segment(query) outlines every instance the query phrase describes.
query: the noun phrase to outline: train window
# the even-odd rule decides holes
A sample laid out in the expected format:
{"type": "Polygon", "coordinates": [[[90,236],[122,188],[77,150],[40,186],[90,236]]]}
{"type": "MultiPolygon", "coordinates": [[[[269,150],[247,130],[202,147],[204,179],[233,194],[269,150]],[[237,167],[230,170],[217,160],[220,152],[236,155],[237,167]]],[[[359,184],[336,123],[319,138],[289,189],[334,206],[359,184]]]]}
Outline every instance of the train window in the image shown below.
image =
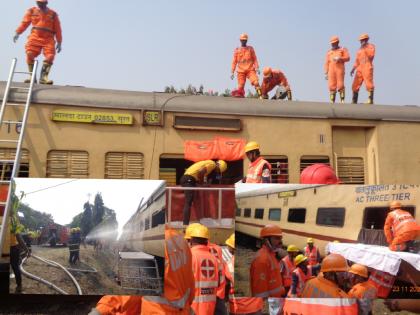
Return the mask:
{"type": "Polygon", "coordinates": [[[235,216],[241,216],[241,208],[236,208],[236,211],[235,216]]]}
{"type": "Polygon", "coordinates": [[[300,172],[301,172],[307,167],[317,163],[321,163],[325,164],[330,165],[329,158],[328,156],[302,156],[300,160],[300,172]]]}
{"type": "Polygon", "coordinates": [[[281,209],[279,208],[270,208],[269,211],[269,220],[276,221],[280,221],[281,219],[281,209]]]}
{"type": "Polygon", "coordinates": [[[150,228],[150,220],[151,219],[147,218],[145,220],[145,230],[151,229],[150,228]]]}
{"type": "Polygon", "coordinates": [[[244,217],[251,217],[251,208],[245,208],[244,211],[244,217]]]}
{"type": "Polygon", "coordinates": [[[144,157],[142,153],[128,152],[107,152],[105,156],[105,178],[110,179],[144,179],[144,157]]]}
{"type": "Polygon", "coordinates": [[[257,219],[263,219],[264,215],[264,208],[257,208],[256,210],[255,208],[254,218],[257,219]]]}
{"type": "Polygon", "coordinates": [[[288,218],[288,222],[303,223],[305,223],[306,212],[306,208],[291,208],[289,209],[288,218]]]}
{"type": "MultiPolygon", "coordinates": [[[[385,222],[386,217],[389,209],[388,207],[366,207],[364,211],[363,228],[366,229],[374,229],[383,230],[385,222]]],[[[414,216],[415,214],[415,207],[413,206],[403,206],[402,209],[410,213],[414,216]]]]}
{"type": "Polygon", "coordinates": [[[276,157],[272,156],[265,156],[266,160],[270,163],[272,168],[271,170],[272,182],[275,183],[289,183],[289,175],[288,164],[288,160],[287,156],[280,156],[276,157]]]}
{"type": "Polygon", "coordinates": [[[152,215],[152,228],[162,224],[165,224],[165,210],[163,209],[157,212],[152,215]]]}
{"type": "MultiPolygon", "coordinates": [[[[0,148],[0,160],[3,162],[0,162],[0,180],[10,180],[12,172],[13,164],[15,162],[5,162],[7,161],[11,161],[15,159],[16,148],[0,148]]],[[[29,151],[25,149],[22,149],[21,153],[20,166],[18,174],[18,177],[29,177],[29,151]]]]}
{"type": "Polygon", "coordinates": [[[342,183],[347,184],[364,184],[365,182],[364,167],[364,163],[363,158],[359,157],[337,157],[337,173],[342,183]]]}
{"type": "Polygon", "coordinates": [[[345,208],[340,208],[326,207],[324,208],[318,208],[317,212],[316,223],[318,225],[333,226],[342,227],[344,226],[345,212],[345,208]]]}
{"type": "Polygon", "coordinates": [[[47,164],[46,177],[53,178],[89,178],[89,156],[87,151],[54,150],[50,150],[47,155],[47,164]]]}

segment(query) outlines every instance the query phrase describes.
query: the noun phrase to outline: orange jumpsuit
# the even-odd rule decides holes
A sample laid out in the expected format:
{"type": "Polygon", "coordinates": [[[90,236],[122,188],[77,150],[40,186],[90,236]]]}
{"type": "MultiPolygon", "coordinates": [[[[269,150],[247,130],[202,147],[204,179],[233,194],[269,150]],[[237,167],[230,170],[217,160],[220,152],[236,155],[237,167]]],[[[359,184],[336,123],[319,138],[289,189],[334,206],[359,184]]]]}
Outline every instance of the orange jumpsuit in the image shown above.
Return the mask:
{"type": "Polygon", "coordinates": [[[257,253],[251,264],[250,273],[250,277],[252,296],[265,298],[272,297],[280,298],[285,294],[285,290],[281,274],[280,262],[276,257],[275,253],[269,249],[266,245],[263,245],[261,249],[257,253]]]}
{"type": "Polygon", "coordinates": [[[222,249],[216,244],[209,242],[208,241],[208,246],[210,250],[211,253],[215,256],[218,261],[219,279],[219,286],[217,290],[217,297],[220,299],[224,300],[225,296],[225,289],[226,283],[225,274],[226,268],[224,264],[224,262],[222,258],[222,249]]]}
{"type": "Polygon", "coordinates": [[[328,78],[329,88],[330,92],[335,92],[344,90],[345,62],[349,62],[350,58],[347,48],[340,47],[336,49],[331,49],[327,52],[324,67],[324,73],[328,74],[328,78]],[[337,58],[341,58],[337,60],[337,58]]]}
{"type": "Polygon", "coordinates": [[[107,295],[102,297],[99,301],[96,306],[96,310],[102,315],[139,315],[141,310],[141,304],[142,296],[119,296],[107,295]]]}
{"type": "Polygon", "coordinates": [[[20,25],[15,32],[18,34],[22,34],[31,23],[33,26],[27,42],[25,46],[27,57],[27,64],[33,64],[36,57],[43,51],[45,58],[45,62],[52,65],[55,57],[55,38],[59,44],[62,42],[62,34],[60,21],[56,12],[48,8],[45,13],[37,7],[33,7],[27,11],[20,25]]]}
{"type": "Polygon", "coordinates": [[[216,306],[217,293],[217,289],[219,286],[218,261],[209,251],[209,247],[205,245],[196,245],[191,248],[192,258],[192,268],[195,280],[195,290],[194,299],[192,304],[192,308],[195,314],[198,315],[214,314],[216,306]]]}
{"type": "Polygon", "coordinates": [[[264,96],[268,96],[267,95],[272,89],[278,85],[282,85],[288,92],[291,89],[288,82],[286,77],[282,71],[273,69],[272,72],[272,76],[270,77],[264,78],[262,84],[261,88],[263,97],[264,96]]]}
{"type": "Polygon", "coordinates": [[[368,43],[362,48],[358,50],[354,66],[355,70],[356,68],[356,73],[354,79],[352,87],[353,92],[358,92],[364,80],[366,87],[366,91],[370,92],[374,90],[373,74],[373,60],[375,56],[375,45],[368,43]]]}
{"type": "Polygon", "coordinates": [[[420,225],[418,225],[416,221],[409,212],[400,209],[396,209],[388,213],[385,223],[384,227],[384,231],[390,250],[395,251],[402,251],[406,249],[406,242],[413,240],[415,240],[418,235],[420,235],[420,225]]]}
{"type": "Polygon", "coordinates": [[[244,47],[240,47],[236,48],[234,52],[231,70],[233,74],[237,67],[238,90],[244,90],[245,83],[247,78],[250,80],[252,85],[259,88],[259,80],[255,70],[259,68],[258,61],[254,50],[252,46],[248,46],[244,47]]]}
{"type": "Polygon", "coordinates": [[[347,298],[349,297],[347,293],[339,288],[336,284],[326,279],[322,275],[318,275],[318,276],[314,278],[307,281],[304,287],[301,297],[304,298],[347,298]]]}

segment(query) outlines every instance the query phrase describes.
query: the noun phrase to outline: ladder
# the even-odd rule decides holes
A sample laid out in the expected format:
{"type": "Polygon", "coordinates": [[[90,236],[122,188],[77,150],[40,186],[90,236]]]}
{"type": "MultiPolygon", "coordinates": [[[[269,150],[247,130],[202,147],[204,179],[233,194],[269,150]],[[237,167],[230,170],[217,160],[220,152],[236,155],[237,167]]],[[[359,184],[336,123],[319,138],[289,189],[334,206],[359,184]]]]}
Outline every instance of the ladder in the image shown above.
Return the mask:
{"type": "Polygon", "coordinates": [[[13,107],[20,106],[24,108],[22,120],[17,119],[16,121],[6,121],[10,124],[21,125],[21,127],[18,139],[0,139],[0,143],[7,143],[16,147],[15,158],[10,160],[0,160],[0,163],[13,163],[11,175],[9,180],[0,180],[0,185],[8,185],[7,201],[0,201],[0,206],[4,206],[4,211],[1,222],[0,233],[0,252],[1,254],[6,237],[6,233],[8,232],[8,221],[11,211],[13,194],[12,187],[13,179],[17,177],[20,166],[20,161],[22,145],[24,137],[32,94],[38,65],[38,61],[35,61],[32,72],[25,72],[15,71],[17,60],[15,57],[12,62],[4,94],[0,111],[0,129],[4,121],[4,115],[7,107],[13,107]],[[9,94],[11,90],[19,93],[26,94],[26,103],[13,103],[9,102],[9,94]],[[14,85],[13,79],[15,74],[19,74],[30,75],[30,81],[29,85],[14,85]]]}

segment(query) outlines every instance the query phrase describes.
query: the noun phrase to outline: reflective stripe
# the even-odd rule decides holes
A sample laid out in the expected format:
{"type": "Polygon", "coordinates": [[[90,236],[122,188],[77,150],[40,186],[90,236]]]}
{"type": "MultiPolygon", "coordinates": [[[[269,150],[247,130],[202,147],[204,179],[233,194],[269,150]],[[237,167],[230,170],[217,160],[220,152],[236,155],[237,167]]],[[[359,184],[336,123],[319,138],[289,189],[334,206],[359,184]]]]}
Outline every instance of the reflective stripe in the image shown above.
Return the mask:
{"type": "Polygon", "coordinates": [[[190,289],[189,287],[183,297],[177,300],[170,301],[165,298],[163,298],[159,296],[144,296],[143,298],[148,301],[166,305],[179,309],[181,309],[185,308],[188,299],[190,294],[190,289]]]}
{"type": "Polygon", "coordinates": [[[342,306],[347,307],[355,305],[357,303],[357,299],[351,298],[288,298],[288,300],[299,302],[305,304],[315,304],[329,306],[333,307],[342,306]]]}
{"type": "Polygon", "coordinates": [[[268,297],[272,295],[270,294],[274,294],[280,292],[283,287],[282,286],[277,288],[276,288],[272,290],[265,291],[254,295],[256,297],[268,297]]]}
{"type": "MultiPolygon", "coordinates": [[[[408,218],[404,219],[397,224],[394,229],[395,229],[395,232],[399,230],[404,225],[409,222],[417,222],[410,216],[405,216],[408,218]]],[[[400,220],[401,220],[401,218],[397,219],[400,220]]]]}
{"type": "Polygon", "coordinates": [[[34,26],[33,28],[32,26],[32,30],[37,30],[49,32],[53,34],[55,34],[55,32],[53,30],[43,27],[34,26]]]}
{"type": "Polygon", "coordinates": [[[193,303],[208,302],[215,302],[216,300],[216,295],[202,295],[194,297],[193,303]]]}
{"type": "Polygon", "coordinates": [[[195,287],[198,288],[216,288],[218,286],[218,282],[216,281],[195,281],[195,287]]]}
{"type": "MultiPolygon", "coordinates": [[[[382,286],[389,288],[391,288],[394,286],[389,283],[383,282],[382,279],[376,277],[379,276],[372,273],[370,277],[370,279],[379,285],[382,286]]],[[[392,279],[388,279],[386,280],[390,280],[392,279]]]]}

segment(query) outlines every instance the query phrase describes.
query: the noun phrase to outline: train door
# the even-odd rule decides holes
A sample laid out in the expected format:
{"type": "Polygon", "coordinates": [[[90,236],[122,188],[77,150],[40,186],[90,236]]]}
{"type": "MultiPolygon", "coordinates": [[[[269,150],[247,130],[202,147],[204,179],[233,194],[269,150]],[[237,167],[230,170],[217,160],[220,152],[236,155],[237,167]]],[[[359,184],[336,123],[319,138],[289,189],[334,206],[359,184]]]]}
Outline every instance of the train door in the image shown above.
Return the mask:
{"type": "MultiPolygon", "coordinates": [[[[159,179],[167,181],[167,185],[179,185],[181,176],[182,176],[187,168],[193,164],[193,162],[184,159],[182,155],[161,155],[159,165],[159,179]]],[[[236,161],[227,161],[228,168],[221,178],[216,178],[216,181],[212,181],[225,185],[232,185],[239,181],[243,178],[243,160],[236,161]]]]}
{"type": "Polygon", "coordinates": [[[355,127],[333,127],[332,131],[333,141],[333,147],[334,167],[338,176],[343,183],[348,184],[365,184],[368,175],[367,162],[367,128],[355,127]]]}

